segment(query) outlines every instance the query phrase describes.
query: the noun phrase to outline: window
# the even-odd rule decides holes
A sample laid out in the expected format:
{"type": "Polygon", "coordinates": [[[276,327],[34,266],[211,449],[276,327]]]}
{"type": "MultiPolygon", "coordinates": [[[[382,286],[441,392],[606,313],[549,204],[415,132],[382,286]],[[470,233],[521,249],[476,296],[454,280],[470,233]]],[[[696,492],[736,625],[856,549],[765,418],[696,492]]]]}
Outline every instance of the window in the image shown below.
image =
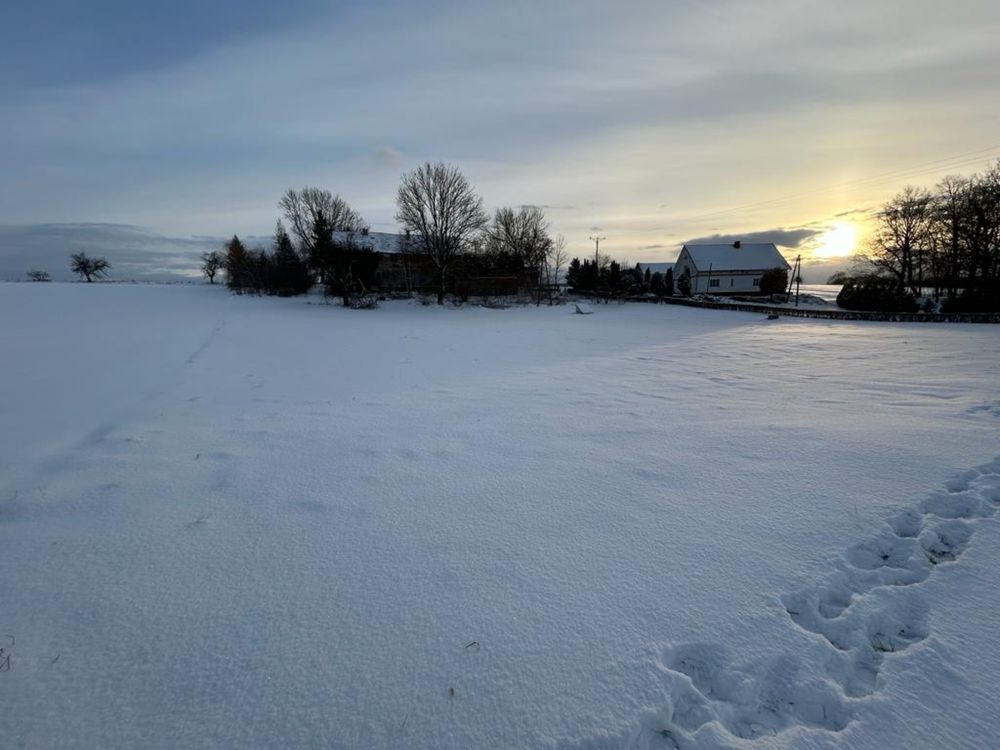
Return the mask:
{"type": "Polygon", "coordinates": [[[720,283],[720,279],[710,279],[709,282],[709,287],[719,287],[720,283]]]}
{"type": "Polygon", "coordinates": [[[760,278],[754,278],[752,281],[752,286],[757,287],[759,287],[760,278]]]}
{"type": "Polygon", "coordinates": [[[734,279],[731,279],[730,282],[731,282],[730,285],[732,288],[734,285],[734,279]]]}

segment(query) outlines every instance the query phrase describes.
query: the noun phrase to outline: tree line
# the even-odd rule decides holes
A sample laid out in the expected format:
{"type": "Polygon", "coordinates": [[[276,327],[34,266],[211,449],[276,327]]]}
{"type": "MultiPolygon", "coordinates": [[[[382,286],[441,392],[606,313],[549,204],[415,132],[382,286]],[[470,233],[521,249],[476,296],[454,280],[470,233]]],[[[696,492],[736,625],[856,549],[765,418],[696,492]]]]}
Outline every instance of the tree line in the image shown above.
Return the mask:
{"type": "Polygon", "coordinates": [[[575,292],[598,294],[609,296],[651,294],[658,296],[672,296],[674,292],[673,268],[668,268],[665,273],[653,272],[648,267],[644,269],[638,262],[634,268],[622,268],[620,263],[605,256],[597,256],[594,260],[573,258],[567,269],[566,278],[566,285],[575,292]]]}
{"type": "MultiPolygon", "coordinates": [[[[440,304],[458,288],[458,282],[472,278],[509,278],[535,293],[537,303],[552,295],[567,260],[563,238],[551,236],[543,210],[537,206],[503,207],[488,216],[482,200],[466,177],[454,165],[428,163],[403,175],[396,196],[396,219],[403,228],[400,252],[420,256],[428,270],[430,288],[440,304]]],[[[236,292],[286,296],[303,294],[319,283],[329,295],[339,297],[345,306],[362,307],[374,305],[373,293],[379,288],[378,255],[365,244],[370,225],[343,198],[321,188],[309,187],[287,191],[277,205],[282,211],[270,248],[247,248],[236,235],[220,250],[202,255],[202,271],[211,283],[223,271],[228,287],[236,292]]]]}
{"type": "Polygon", "coordinates": [[[980,312],[1000,310],[1000,161],[981,172],[968,177],[947,176],[930,189],[909,186],[882,206],[876,216],[876,224],[864,265],[852,273],[831,278],[834,283],[844,283],[838,303],[851,309],[914,310],[923,296],[926,310],[938,303],[944,312],[980,312]]]}

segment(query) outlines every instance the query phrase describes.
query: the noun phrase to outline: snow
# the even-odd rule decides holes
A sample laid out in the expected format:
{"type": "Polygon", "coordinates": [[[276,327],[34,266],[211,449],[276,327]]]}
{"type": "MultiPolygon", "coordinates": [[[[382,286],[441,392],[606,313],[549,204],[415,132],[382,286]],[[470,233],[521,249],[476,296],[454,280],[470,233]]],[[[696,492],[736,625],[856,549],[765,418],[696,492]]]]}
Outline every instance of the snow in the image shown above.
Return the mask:
{"type": "Polygon", "coordinates": [[[231,297],[221,287],[57,284],[0,284],[0,649],[0,736],[5,747],[812,748],[985,747],[999,734],[1000,642],[997,638],[1000,480],[1000,330],[994,327],[781,319],[664,305],[602,305],[583,317],[567,306],[498,310],[385,303],[376,311],[354,311],[310,300],[231,297]]]}
{"type": "Polygon", "coordinates": [[[727,244],[689,244],[684,247],[699,272],[707,272],[711,270],[715,272],[750,270],[767,270],[778,267],[789,268],[788,264],[773,243],[742,243],[738,249],[731,243],[727,244]]]}
{"type": "Polygon", "coordinates": [[[799,290],[801,295],[809,295],[820,299],[835,306],[837,297],[843,285],[838,284],[801,284],[799,290]]]}
{"type": "Polygon", "coordinates": [[[400,234],[379,232],[371,232],[365,233],[342,231],[334,231],[333,235],[335,239],[341,242],[348,242],[353,243],[360,247],[370,249],[377,252],[389,254],[397,254],[401,252],[406,237],[400,234]]]}

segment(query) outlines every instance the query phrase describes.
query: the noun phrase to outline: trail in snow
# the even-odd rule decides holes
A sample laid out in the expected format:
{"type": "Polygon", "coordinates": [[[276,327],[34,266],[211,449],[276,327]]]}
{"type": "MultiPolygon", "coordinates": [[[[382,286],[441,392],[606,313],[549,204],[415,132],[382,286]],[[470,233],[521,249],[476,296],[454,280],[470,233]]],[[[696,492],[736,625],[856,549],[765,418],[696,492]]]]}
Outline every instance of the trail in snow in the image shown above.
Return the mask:
{"type": "Polygon", "coordinates": [[[862,749],[909,746],[977,747],[998,733],[993,701],[1000,678],[1000,650],[989,636],[1000,611],[994,581],[1000,526],[990,515],[994,468],[966,474],[907,510],[897,508],[956,470],[996,454],[996,330],[784,321],[766,326],[748,316],[655,306],[604,306],[588,317],[564,309],[444,310],[394,303],[363,313],[293,300],[233,298],[217,288],[19,287],[0,290],[0,345],[7,359],[0,380],[0,643],[11,669],[0,673],[0,736],[14,746],[496,747],[862,749]]]}
{"type": "Polygon", "coordinates": [[[619,742],[630,747],[666,747],[678,750],[725,746],[725,735],[745,741],[769,737],[794,728],[811,728],[841,733],[851,722],[857,702],[880,690],[880,672],[885,660],[930,637],[929,616],[932,604],[916,585],[926,581],[940,566],[957,561],[970,543],[978,521],[994,516],[1000,503],[1000,456],[993,461],[960,474],[910,508],[891,516],[876,534],[847,549],[828,578],[815,585],[780,597],[792,624],[825,644],[827,659],[822,668],[827,680],[807,675],[803,660],[791,654],[761,662],[751,659],[741,662],[719,642],[682,643],[666,648],[657,664],[669,688],[669,704],[661,711],[647,711],[636,732],[619,742]]]}

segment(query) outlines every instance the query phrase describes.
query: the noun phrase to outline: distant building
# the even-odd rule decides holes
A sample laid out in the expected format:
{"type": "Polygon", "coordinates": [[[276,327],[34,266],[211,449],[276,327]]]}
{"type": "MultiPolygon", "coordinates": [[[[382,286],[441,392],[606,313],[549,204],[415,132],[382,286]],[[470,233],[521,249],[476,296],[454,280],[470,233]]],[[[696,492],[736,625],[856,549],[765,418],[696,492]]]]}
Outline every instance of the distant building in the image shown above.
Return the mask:
{"type": "Polygon", "coordinates": [[[776,268],[790,270],[790,266],[773,243],[744,243],[737,241],[731,244],[702,244],[684,245],[674,267],[674,279],[677,284],[685,274],[690,278],[692,294],[743,294],[759,292],[760,277],[765,271],[776,268]]]}
{"type": "Polygon", "coordinates": [[[378,257],[376,276],[379,291],[386,292],[408,292],[433,290],[435,285],[434,267],[428,256],[421,252],[418,242],[404,234],[377,232],[357,232],[335,231],[332,238],[336,242],[374,251],[378,257]]]}
{"type": "MultiPolygon", "coordinates": [[[[378,292],[432,293],[436,291],[438,282],[437,269],[431,257],[423,251],[419,238],[410,235],[368,231],[364,232],[334,231],[332,239],[337,243],[373,251],[378,257],[375,278],[378,292]]],[[[534,290],[538,282],[538,269],[505,268],[486,263],[481,255],[470,253],[457,260],[450,269],[448,283],[449,291],[463,298],[471,296],[496,296],[515,295],[521,290],[534,290]]]]}

